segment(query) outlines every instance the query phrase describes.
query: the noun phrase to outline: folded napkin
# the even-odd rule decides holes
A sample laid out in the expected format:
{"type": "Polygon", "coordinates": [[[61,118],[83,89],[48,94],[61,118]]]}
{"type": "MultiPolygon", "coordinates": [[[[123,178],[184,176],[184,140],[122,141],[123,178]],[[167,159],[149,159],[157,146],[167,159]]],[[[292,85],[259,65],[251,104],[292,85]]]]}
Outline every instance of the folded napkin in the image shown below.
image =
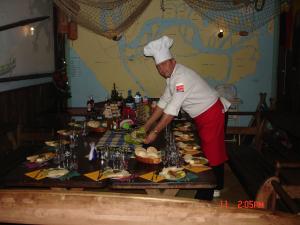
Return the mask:
{"type": "Polygon", "coordinates": [[[47,176],[47,171],[43,169],[38,169],[40,170],[36,170],[28,173],[25,173],[25,175],[30,177],[36,180],[40,180],[46,178],[47,176]]]}
{"type": "Polygon", "coordinates": [[[206,166],[202,165],[204,166],[194,166],[188,165],[184,167],[186,169],[190,171],[195,173],[199,173],[204,171],[212,169],[211,167],[206,166]]]}
{"type": "Polygon", "coordinates": [[[62,181],[63,181],[71,179],[73,177],[80,176],[80,174],[76,171],[72,171],[70,172],[65,175],[61,177],[58,178],[62,181]]]}
{"type": "Polygon", "coordinates": [[[131,174],[127,171],[123,170],[119,171],[115,171],[111,169],[103,171],[95,171],[90,173],[84,174],[87,177],[95,181],[98,181],[109,178],[114,179],[129,179],[131,178],[131,174]]]}
{"type": "Polygon", "coordinates": [[[176,180],[176,182],[187,182],[191,181],[199,179],[197,178],[199,177],[195,174],[188,172],[186,172],[186,176],[180,179],[176,180]]]}
{"type": "Polygon", "coordinates": [[[156,171],[151,171],[153,172],[149,172],[145,174],[138,176],[142,178],[156,183],[161,181],[165,179],[164,177],[160,175],[156,175],[156,173],[155,175],[156,171]]]}
{"type": "Polygon", "coordinates": [[[106,175],[102,175],[102,172],[98,170],[93,172],[91,172],[83,175],[95,181],[98,181],[108,178],[106,175]]]}
{"type": "Polygon", "coordinates": [[[44,166],[48,165],[48,162],[39,163],[33,162],[25,162],[24,164],[27,168],[31,169],[40,168],[44,166]]]}

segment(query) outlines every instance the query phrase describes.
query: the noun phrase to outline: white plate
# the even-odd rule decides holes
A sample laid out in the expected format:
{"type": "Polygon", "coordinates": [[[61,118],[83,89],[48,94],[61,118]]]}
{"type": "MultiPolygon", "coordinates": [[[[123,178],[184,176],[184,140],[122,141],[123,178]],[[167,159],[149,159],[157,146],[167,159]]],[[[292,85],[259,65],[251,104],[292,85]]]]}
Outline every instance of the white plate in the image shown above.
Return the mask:
{"type": "Polygon", "coordinates": [[[121,179],[126,178],[132,175],[128,172],[129,171],[123,170],[117,171],[115,172],[111,170],[105,172],[104,173],[103,177],[104,176],[108,177],[106,178],[115,179],[121,179]],[[105,175],[105,174],[106,173],[111,173],[107,175],[105,175]]]}
{"type": "Polygon", "coordinates": [[[192,157],[190,158],[184,158],[185,160],[185,162],[189,163],[191,165],[204,165],[208,164],[208,160],[206,158],[202,157],[192,157]],[[199,159],[200,161],[200,163],[196,163],[199,159]]]}
{"type": "Polygon", "coordinates": [[[56,168],[58,169],[49,169],[47,172],[47,177],[50,178],[57,178],[61,177],[65,175],[69,172],[67,169],[62,169],[56,168]]]}
{"type": "Polygon", "coordinates": [[[170,167],[168,168],[163,168],[163,169],[160,173],[159,175],[163,176],[164,178],[165,176],[165,179],[173,181],[181,179],[185,177],[186,175],[186,174],[183,170],[183,168],[170,167]],[[176,177],[172,177],[167,173],[170,171],[174,171],[174,172],[178,171],[182,171],[181,176],[174,178],[176,177]]]}
{"type": "Polygon", "coordinates": [[[54,158],[55,154],[56,153],[48,152],[47,153],[43,153],[39,154],[26,157],[26,159],[32,163],[42,163],[50,160],[54,158]]]}

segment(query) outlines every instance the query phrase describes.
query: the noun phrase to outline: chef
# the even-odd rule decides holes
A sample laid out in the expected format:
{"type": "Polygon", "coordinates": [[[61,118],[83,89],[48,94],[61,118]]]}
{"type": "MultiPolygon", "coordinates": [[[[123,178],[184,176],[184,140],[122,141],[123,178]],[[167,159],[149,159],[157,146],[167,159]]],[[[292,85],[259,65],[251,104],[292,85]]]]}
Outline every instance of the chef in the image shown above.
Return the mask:
{"type": "MultiPolygon", "coordinates": [[[[226,99],[220,98],[216,90],[210,87],[205,80],[200,77],[196,72],[176,62],[169,50],[173,43],[172,39],[166,36],[164,36],[147,44],[144,48],[144,55],[149,56],[154,58],[157,69],[160,75],[166,79],[166,86],[164,92],[159,101],[153,113],[144,126],[145,129],[148,134],[144,141],[145,144],[149,144],[155,140],[160,132],[177,116],[181,108],[192,117],[196,125],[201,144],[202,149],[212,168],[216,175],[217,181],[217,187],[213,193],[215,197],[219,196],[224,184],[224,163],[227,159],[224,138],[224,124],[225,118],[224,114],[230,105],[226,99]]],[[[207,195],[205,192],[198,190],[195,198],[205,199],[207,195]]]]}

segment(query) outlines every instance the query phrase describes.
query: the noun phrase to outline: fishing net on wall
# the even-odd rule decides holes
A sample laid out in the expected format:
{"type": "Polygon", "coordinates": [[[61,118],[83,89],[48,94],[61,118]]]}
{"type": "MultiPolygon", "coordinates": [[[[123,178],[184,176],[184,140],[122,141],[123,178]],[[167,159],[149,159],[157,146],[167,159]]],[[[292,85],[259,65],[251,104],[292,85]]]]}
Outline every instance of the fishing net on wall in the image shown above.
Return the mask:
{"type": "Polygon", "coordinates": [[[110,39],[117,40],[121,37],[122,32],[126,30],[141,14],[146,8],[151,1],[152,0],[75,0],[54,0],[54,3],[68,16],[82,26],[96,33],[106,37],[110,39]]]}
{"type": "Polygon", "coordinates": [[[221,29],[227,29],[233,32],[243,32],[247,33],[255,30],[259,28],[267,23],[281,12],[281,7],[285,7],[289,0],[212,0],[183,0],[200,15],[205,17],[218,25],[221,29]]]}
{"type": "MultiPolygon", "coordinates": [[[[140,16],[152,0],[54,0],[54,3],[70,18],[82,26],[110,39],[117,40],[120,38],[122,33],[140,16]]],[[[254,31],[268,22],[280,13],[282,6],[286,6],[289,0],[182,0],[185,2],[198,13],[213,22],[217,24],[220,28],[229,30],[233,32],[239,32],[240,34],[254,31]]],[[[173,1],[171,0],[160,0],[161,2],[162,10],[164,10],[163,6],[165,1],[173,1]]]]}

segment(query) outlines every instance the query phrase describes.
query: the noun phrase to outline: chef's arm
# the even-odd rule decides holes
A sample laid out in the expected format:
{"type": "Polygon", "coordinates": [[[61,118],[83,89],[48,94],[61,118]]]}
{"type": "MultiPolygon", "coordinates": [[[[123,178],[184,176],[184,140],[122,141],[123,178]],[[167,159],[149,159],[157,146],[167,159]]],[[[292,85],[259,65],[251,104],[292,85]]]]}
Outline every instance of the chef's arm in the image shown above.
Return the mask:
{"type": "Polygon", "coordinates": [[[154,132],[156,134],[160,133],[169,123],[173,120],[174,116],[167,114],[164,113],[159,122],[151,132],[154,132]]]}
{"type": "Polygon", "coordinates": [[[144,141],[145,144],[149,144],[153,142],[157,137],[159,133],[160,132],[171,122],[174,116],[167,114],[164,113],[160,120],[153,130],[148,134],[144,141]]]}
{"type": "Polygon", "coordinates": [[[155,109],[154,110],[154,111],[143,127],[144,127],[145,131],[147,132],[156,121],[161,117],[163,113],[163,109],[158,106],[157,105],[155,109]]]}

